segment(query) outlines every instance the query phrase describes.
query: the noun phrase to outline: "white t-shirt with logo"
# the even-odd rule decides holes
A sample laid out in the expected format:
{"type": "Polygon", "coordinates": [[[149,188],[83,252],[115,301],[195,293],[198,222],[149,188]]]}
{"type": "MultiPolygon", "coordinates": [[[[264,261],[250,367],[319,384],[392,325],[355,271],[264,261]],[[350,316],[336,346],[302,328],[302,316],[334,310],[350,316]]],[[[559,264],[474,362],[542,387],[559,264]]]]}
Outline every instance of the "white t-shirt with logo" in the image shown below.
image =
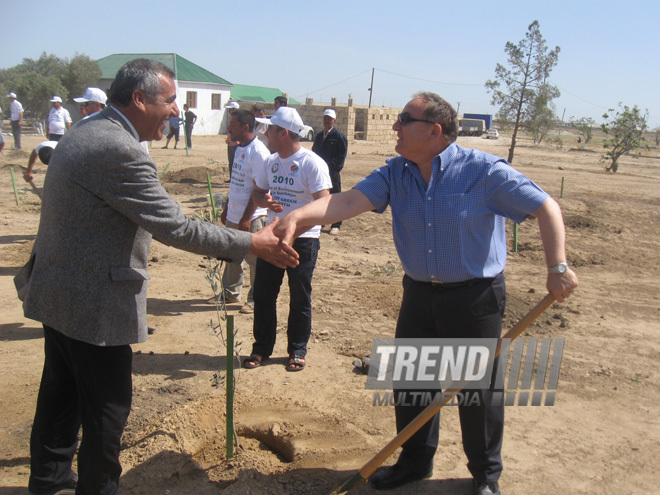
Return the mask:
{"type": "Polygon", "coordinates": [[[65,108],[61,107],[59,109],[51,108],[48,119],[48,132],[51,134],[58,134],[63,135],[66,129],[66,122],[71,123],[72,121],[71,117],[68,111],[65,108]]]}
{"type": "MultiPolygon", "coordinates": [[[[235,151],[234,160],[232,167],[231,180],[228,193],[227,214],[227,220],[239,224],[249,200],[254,187],[254,180],[255,174],[259,173],[263,169],[265,160],[270,157],[270,152],[262,142],[255,138],[250,143],[245,146],[238,146],[235,151]]],[[[257,208],[251,218],[251,220],[266,215],[268,210],[265,208],[257,208]]]]}
{"type": "MultiPolygon", "coordinates": [[[[255,183],[260,189],[269,190],[274,200],[278,201],[283,207],[283,211],[277,214],[269,210],[269,223],[276,216],[281,218],[291,211],[313,201],[313,194],[327,189],[331,189],[332,185],[327,164],[323,159],[308,149],[301,147],[299,151],[286,158],[281,158],[278,153],[269,156],[265,163],[261,174],[255,175],[255,183]]],[[[320,224],[302,234],[300,238],[318,238],[320,234],[320,224]]]]}

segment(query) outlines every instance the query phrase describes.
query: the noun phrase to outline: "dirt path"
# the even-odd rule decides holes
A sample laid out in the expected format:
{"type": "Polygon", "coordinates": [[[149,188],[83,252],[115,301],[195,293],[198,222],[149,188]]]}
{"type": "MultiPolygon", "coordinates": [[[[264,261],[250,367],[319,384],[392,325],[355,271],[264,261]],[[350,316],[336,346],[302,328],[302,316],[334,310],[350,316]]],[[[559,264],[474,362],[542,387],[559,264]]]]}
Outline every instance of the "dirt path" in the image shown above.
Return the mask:
{"type": "MultiPolygon", "coordinates": [[[[231,461],[225,458],[224,394],[212,385],[212,376],[226,365],[219,339],[210,334],[209,322],[215,315],[200,258],[153,242],[148,306],[149,324],[158,330],[145,343],[134,346],[134,403],[124,438],[122,494],[261,494],[328,493],[348,478],[395,434],[392,407],[372,406],[372,393],[365,389],[365,377],[353,371],[352,360],[370,353],[372,338],[392,336],[400,301],[402,272],[391,239],[390,216],[384,215],[369,214],[345,223],[339,236],[324,235],[313,285],[314,322],[307,369],[300,373],[284,372],[285,338],[280,334],[274,359],[257,370],[240,371],[235,414],[241,449],[231,461]]],[[[505,494],[536,494],[653,493],[660,478],[657,457],[660,452],[659,388],[660,326],[660,154],[656,149],[640,159],[625,158],[616,177],[604,174],[596,153],[530,147],[524,144],[517,149],[515,165],[557,198],[565,177],[562,205],[568,232],[568,258],[580,277],[581,287],[565,305],[554,305],[529,329],[527,336],[567,338],[555,407],[507,407],[504,450],[505,469],[500,484],[505,494]]],[[[28,257],[38,226],[40,203],[21,178],[27,152],[0,153],[0,418],[0,495],[25,495],[29,468],[29,435],[43,359],[41,325],[24,318],[11,279],[28,257]],[[21,205],[16,206],[8,167],[13,166],[21,193],[21,205]]],[[[206,205],[205,172],[209,171],[216,190],[227,189],[226,151],[220,137],[198,138],[191,157],[181,150],[151,149],[160,170],[170,163],[162,181],[187,213],[206,205]]],[[[509,324],[514,322],[544,295],[545,269],[536,223],[528,221],[520,227],[520,251],[510,255],[507,271],[509,324]]],[[[470,493],[470,480],[461,446],[456,407],[443,412],[440,445],[432,478],[389,494],[470,493]]],[[[350,146],[343,182],[351,186],[392,153],[393,146],[356,143],[350,146]]],[[[241,305],[232,305],[243,356],[250,350],[252,317],[235,313],[241,305]]],[[[459,137],[459,144],[505,155],[508,143],[504,136],[498,141],[459,137]]],[[[35,182],[41,187],[46,168],[37,165],[35,182]]],[[[26,137],[26,150],[40,140],[26,137]]],[[[286,308],[287,289],[283,291],[280,308],[286,308]]],[[[367,485],[354,493],[373,493],[367,485]]]]}

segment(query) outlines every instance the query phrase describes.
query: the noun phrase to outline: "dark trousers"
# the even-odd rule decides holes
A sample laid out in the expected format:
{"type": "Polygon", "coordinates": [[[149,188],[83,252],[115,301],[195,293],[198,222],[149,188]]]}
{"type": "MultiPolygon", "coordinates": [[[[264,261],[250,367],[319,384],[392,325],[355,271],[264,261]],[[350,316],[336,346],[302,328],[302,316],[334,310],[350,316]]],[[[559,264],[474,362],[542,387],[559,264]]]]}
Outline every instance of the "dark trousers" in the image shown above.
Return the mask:
{"type": "Polygon", "coordinates": [[[185,130],[186,144],[187,148],[192,148],[191,136],[192,134],[193,126],[189,126],[187,125],[185,126],[185,130]]]}
{"type": "MultiPolygon", "coordinates": [[[[502,326],[502,318],[506,301],[504,276],[501,274],[492,279],[481,279],[472,285],[451,289],[437,288],[428,283],[416,282],[407,276],[403,279],[404,293],[396,330],[396,338],[500,338],[502,326]]],[[[479,395],[479,404],[458,406],[464,450],[468,459],[468,467],[473,477],[480,481],[498,481],[502,469],[501,450],[503,434],[504,405],[493,406],[491,402],[493,390],[472,390],[468,393],[479,395]]],[[[439,429],[439,413],[404,443],[401,461],[430,466],[438,445],[439,429]]],[[[403,405],[395,407],[397,430],[400,431],[422,411],[425,407],[403,405]]]]}
{"type": "Polygon", "coordinates": [[[132,392],[132,351],[130,346],[96,346],[72,339],[49,327],[44,325],[44,338],[45,360],[30,442],[31,466],[29,489],[33,494],[48,493],[50,489],[65,482],[70,474],[72,461],[77,445],[78,432],[81,425],[83,434],[78,454],[78,470],[79,478],[76,493],[86,495],[112,495],[117,494],[121,469],[119,458],[121,436],[130,411],[132,392]]]}
{"type": "Polygon", "coordinates": [[[16,121],[12,120],[11,123],[12,132],[14,139],[14,148],[16,149],[20,149],[21,147],[21,134],[22,126],[16,121]]]}
{"type": "MultiPolygon", "coordinates": [[[[332,186],[330,190],[331,194],[339,193],[342,191],[341,186],[341,177],[339,171],[330,171],[330,175],[332,186]]],[[[341,229],[342,222],[340,221],[332,224],[331,228],[336,228],[341,229]]]]}
{"type": "Polygon", "coordinates": [[[281,269],[259,258],[257,262],[256,276],[254,290],[254,320],[253,333],[255,341],[253,345],[252,353],[266,358],[272,354],[276,340],[277,324],[277,300],[285,270],[287,274],[290,293],[290,300],[287,333],[288,341],[287,351],[289,355],[305,356],[307,352],[307,343],[311,334],[312,313],[311,298],[312,288],[311,284],[313,273],[317,259],[320,243],[318,238],[299,238],[292,245],[299,255],[299,265],[294,268],[281,269]]]}
{"type": "Polygon", "coordinates": [[[54,141],[58,142],[63,136],[62,134],[55,134],[51,133],[47,136],[50,141],[54,141]]]}

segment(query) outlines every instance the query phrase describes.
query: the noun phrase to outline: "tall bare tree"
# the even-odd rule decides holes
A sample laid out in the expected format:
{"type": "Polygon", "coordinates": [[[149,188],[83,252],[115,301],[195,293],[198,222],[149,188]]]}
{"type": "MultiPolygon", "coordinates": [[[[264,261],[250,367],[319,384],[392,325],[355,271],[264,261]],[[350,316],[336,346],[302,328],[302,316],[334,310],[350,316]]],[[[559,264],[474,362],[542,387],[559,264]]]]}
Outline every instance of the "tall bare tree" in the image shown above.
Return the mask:
{"type": "MultiPolygon", "coordinates": [[[[550,104],[551,100],[559,96],[559,90],[548,83],[549,74],[557,64],[560,47],[556,46],[553,50],[549,50],[541,33],[539,23],[536,19],[529,25],[525,38],[517,43],[507,42],[505,46],[505,52],[508,56],[507,67],[498,63],[495,70],[495,79],[486,81],[485,86],[492,95],[492,104],[501,106],[497,116],[503,120],[513,121],[514,125],[508,159],[509,163],[513,163],[517,134],[523,117],[528,107],[539,103],[538,96],[546,97],[546,106],[550,104]]],[[[535,113],[530,110],[529,114],[535,113]]],[[[535,112],[538,113],[538,107],[535,112]]]]}

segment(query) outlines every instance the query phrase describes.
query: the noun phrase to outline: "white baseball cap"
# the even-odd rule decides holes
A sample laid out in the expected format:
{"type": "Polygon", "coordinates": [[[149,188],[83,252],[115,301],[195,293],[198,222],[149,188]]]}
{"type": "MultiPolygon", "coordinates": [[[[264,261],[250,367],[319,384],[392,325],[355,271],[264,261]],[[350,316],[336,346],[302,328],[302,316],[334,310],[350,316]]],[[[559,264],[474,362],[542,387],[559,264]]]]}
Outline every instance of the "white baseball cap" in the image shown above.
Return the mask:
{"type": "Polygon", "coordinates": [[[82,97],[74,98],[72,99],[78,103],[83,103],[91,101],[98,102],[102,104],[105,104],[107,100],[107,97],[105,92],[98,88],[92,87],[87,87],[82,97]]]}
{"type": "Polygon", "coordinates": [[[53,102],[57,102],[62,103],[62,99],[58,96],[54,96],[51,100],[48,101],[53,102]]]}
{"type": "Polygon", "coordinates": [[[336,112],[332,109],[326,109],[323,114],[325,116],[329,116],[333,119],[336,119],[336,112]]]}
{"type": "Polygon", "coordinates": [[[302,136],[304,131],[304,125],[302,120],[298,113],[294,108],[281,106],[283,107],[278,108],[274,115],[270,119],[262,118],[256,118],[255,120],[261,123],[272,125],[276,125],[302,136]]]}
{"type": "Polygon", "coordinates": [[[239,104],[235,101],[231,101],[225,105],[225,108],[238,109],[240,108],[239,104]]]}
{"type": "Polygon", "coordinates": [[[17,97],[15,93],[11,92],[5,97],[12,98],[16,99],[17,97]]]}

